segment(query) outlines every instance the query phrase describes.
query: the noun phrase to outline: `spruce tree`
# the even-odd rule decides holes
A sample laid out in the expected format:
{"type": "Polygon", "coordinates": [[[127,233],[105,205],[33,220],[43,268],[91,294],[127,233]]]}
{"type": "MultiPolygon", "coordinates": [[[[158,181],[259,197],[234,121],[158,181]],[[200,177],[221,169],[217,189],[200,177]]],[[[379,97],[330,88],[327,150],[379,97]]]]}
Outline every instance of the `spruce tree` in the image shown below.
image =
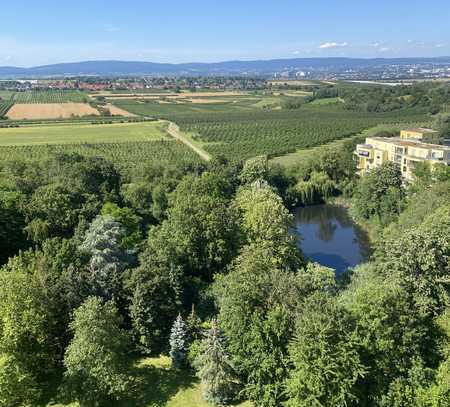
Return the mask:
{"type": "Polygon", "coordinates": [[[197,375],[201,380],[203,388],[203,396],[205,400],[216,405],[225,405],[230,403],[233,399],[236,393],[237,382],[235,373],[229,356],[226,350],[225,339],[216,322],[214,322],[212,328],[208,330],[204,339],[202,340],[200,353],[195,362],[195,366],[197,369],[197,375]]]}
{"type": "Polygon", "coordinates": [[[130,253],[124,250],[120,244],[125,235],[125,230],[121,224],[117,222],[109,215],[97,216],[91,224],[85,235],[83,242],[80,246],[80,250],[90,256],[89,266],[91,281],[95,293],[105,299],[111,299],[120,290],[122,274],[125,269],[129,264],[130,260],[130,253]]]}
{"type": "Polygon", "coordinates": [[[183,319],[179,313],[172,327],[170,338],[170,355],[172,362],[172,366],[176,368],[181,368],[186,366],[187,354],[189,346],[188,334],[188,330],[186,325],[183,319]]]}

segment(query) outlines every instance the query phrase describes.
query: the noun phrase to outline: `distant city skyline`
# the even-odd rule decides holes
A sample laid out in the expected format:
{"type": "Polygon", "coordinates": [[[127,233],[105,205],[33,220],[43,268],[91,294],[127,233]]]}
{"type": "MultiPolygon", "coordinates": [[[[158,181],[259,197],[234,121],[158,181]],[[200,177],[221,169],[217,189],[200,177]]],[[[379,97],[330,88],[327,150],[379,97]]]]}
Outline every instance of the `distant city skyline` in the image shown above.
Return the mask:
{"type": "Polygon", "coordinates": [[[450,55],[450,1],[436,0],[431,3],[415,0],[380,0],[376,2],[319,0],[313,2],[260,0],[213,2],[204,0],[155,2],[136,0],[124,3],[115,0],[94,2],[82,0],[70,5],[52,0],[33,2],[19,0],[2,4],[2,23],[0,27],[0,66],[30,66],[86,60],[103,60],[107,59],[178,63],[187,62],[214,62],[239,59],[241,60],[314,57],[432,57],[450,55]]]}

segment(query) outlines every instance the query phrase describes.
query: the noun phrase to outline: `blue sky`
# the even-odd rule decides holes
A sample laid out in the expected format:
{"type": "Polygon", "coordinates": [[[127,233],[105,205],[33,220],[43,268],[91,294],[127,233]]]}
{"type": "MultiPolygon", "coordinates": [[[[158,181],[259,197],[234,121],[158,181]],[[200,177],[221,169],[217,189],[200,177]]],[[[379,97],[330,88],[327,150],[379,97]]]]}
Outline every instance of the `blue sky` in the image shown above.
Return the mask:
{"type": "Polygon", "coordinates": [[[316,0],[312,1],[292,0],[167,0],[163,1],[145,0],[91,0],[65,1],[45,0],[33,1],[15,0],[2,3],[0,30],[0,65],[30,66],[50,63],[100,59],[140,60],[160,62],[172,62],[217,61],[235,59],[255,59],[338,56],[364,57],[436,56],[450,55],[450,0],[316,0]]]}

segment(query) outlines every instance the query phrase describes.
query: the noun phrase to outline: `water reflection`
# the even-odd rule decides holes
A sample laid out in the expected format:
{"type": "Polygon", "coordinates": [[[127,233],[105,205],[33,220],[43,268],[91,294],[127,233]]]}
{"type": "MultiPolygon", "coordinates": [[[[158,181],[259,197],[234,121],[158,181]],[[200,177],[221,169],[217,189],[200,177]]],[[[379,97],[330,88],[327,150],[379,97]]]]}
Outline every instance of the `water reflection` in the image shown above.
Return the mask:
{"type": "Polygon", "coordinates": [[[339,274],[347,269],[365,261],[369,256],[371,251],[368,239],[367,234],[353,222],[345,208],[331,205],[319,205],[315,206],[297,208],[295,211],[295,231],[300,238],[299,242],[299,246],[307,257],[326,266],[333,268],[339,274]]]}

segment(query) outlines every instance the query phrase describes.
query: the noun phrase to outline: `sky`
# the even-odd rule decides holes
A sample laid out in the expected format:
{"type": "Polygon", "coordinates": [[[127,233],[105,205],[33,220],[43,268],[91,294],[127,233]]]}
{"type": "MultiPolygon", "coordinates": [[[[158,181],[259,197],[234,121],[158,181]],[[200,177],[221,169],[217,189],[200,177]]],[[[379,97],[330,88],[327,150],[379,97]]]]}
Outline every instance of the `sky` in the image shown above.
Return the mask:
{"type": "Polygon", "coordinates": [[[243,60],[260,59],[342,56],[351,57],[425,57],[450,55],[450,0],[316,0],[312,1],[294,0],[159,0],[82,0],[72,1],[38,0],[15,0],[2,3],[0,25],[0,66],[32,66],[64,62],[107,59],[179,63],[184,62],[209,62],[239,59],[243,60]]]}

